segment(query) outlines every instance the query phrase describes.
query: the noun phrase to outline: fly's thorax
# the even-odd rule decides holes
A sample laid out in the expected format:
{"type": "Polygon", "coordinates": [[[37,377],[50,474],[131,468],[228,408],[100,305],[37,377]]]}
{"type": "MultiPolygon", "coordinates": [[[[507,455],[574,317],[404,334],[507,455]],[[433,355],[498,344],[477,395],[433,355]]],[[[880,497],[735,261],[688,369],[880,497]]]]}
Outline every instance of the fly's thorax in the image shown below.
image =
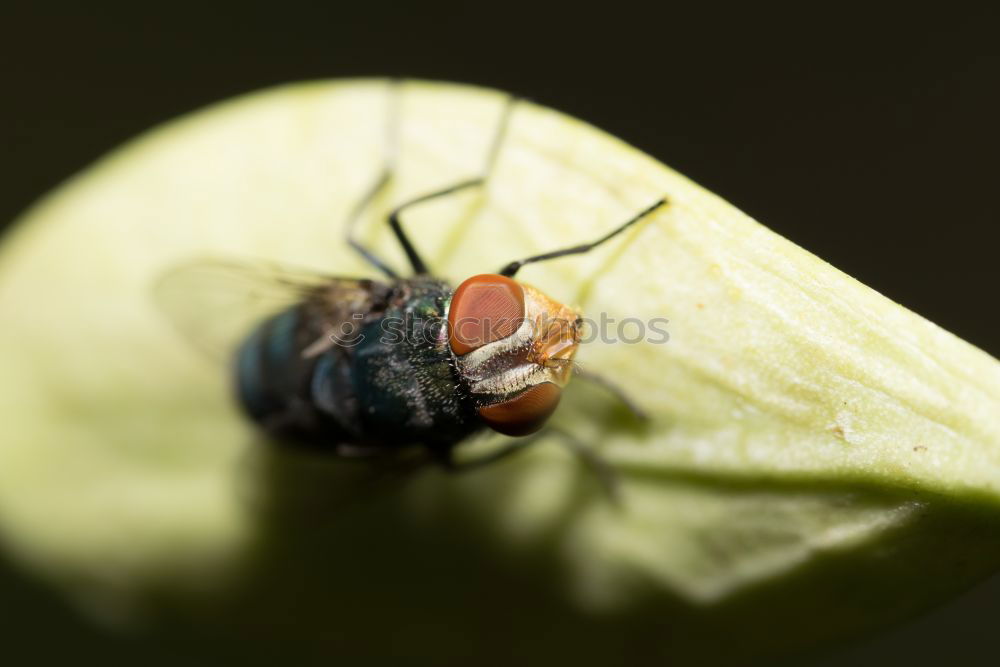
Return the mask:
{"type": "Polygon", "coordinates": [[[425,443],[455,442],[479,425],[464,396],[453,370],[453,359],[448,345],[444,317],[451,289],[446,283],[426,277],[396,281],[385,312],[363,325],[359,344],[350,350],[352,385],[362,409],[359,418],[366,433],[383,441],[419,441],[425,443]]]}
{"type": "Polygon", "coordinates": [[[580,317],[577,312],[551,299],[539,290],[500,275],[484,274],[465,280],[454,293],[448,315],[449,340],[459,374],[474,402],[479,415],[494,430],[511,435],[523,435],[538,429],[556,408],[563,388],[571,378],[573,361],[580,339],[580,317]]]}

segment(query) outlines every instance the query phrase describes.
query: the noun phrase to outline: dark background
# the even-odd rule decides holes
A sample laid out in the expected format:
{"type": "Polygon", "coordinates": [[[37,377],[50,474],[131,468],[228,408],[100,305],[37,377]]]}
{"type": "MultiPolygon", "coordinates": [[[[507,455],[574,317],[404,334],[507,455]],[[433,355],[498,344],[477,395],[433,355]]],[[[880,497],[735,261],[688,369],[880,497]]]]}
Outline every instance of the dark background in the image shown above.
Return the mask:
{"type": "Polygon", "coordinates": [[[509,90],[589,121],[647,151],[855,277],[997,356],[1000,352],[997,307],[997,180],[1000,157],[1000,55],[997,12],[938,3],[934,10],[813,3],[767,12],[756,2],[746,6],[605,3],[596,8],[488,2],[452,4],[345,2],[300,6],[275,1],[266,3],[200,3],[187,10],[177,3],[68,4],[5,4],[0,17],[0,66],[3,76],[0,134],[3,157],[0,221],[9,221],[36,198],[108,150],[156,123],[238,93],[295,79],[365,75],[398,75],[471,82],[509,90]]]}
{"type": "MultiPolygon", "coordinates": [[[[804,3],[784,7],[605,3],[590,9],[580,2],[563,7],[492,2],[442,4],[353,2],[301,6],[275,1],[267,3],[111,3],[74,5],[5,3],[0,10],[0,70],[2,74],[0,228],[51,188],[110,149],[155,124],[226,97],[289,80],[364,75],[394,75],[462,81],[506,89],[583,118],[645,150],[853,276],[996,356],[1000,355],[997,258],[1000,49],[996,10],[939,3],[933,8],[804,3]]],[[[987,629],[976,621],[1000,610],[996,594],[979,593],[963,606],[942,613],[870,651],[892,654],[916,642],[909,664],[923,664],[961,649],[986,651],[987,629]]],[[[0,618],[21,626],[51,618],[24,583],[3,581],[0,594],[24,607],[0,610],[0,618]]]]}

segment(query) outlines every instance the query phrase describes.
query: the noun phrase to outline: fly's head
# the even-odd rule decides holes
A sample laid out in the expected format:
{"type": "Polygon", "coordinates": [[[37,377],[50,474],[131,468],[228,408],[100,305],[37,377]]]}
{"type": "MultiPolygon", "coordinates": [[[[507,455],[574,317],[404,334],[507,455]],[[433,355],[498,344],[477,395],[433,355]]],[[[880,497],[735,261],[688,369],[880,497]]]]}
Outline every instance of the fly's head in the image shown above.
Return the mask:
{"type": "Polygon", "coordinates": [[[498,274],[480,274],[465,280],[453,294],[448,314],[449,344],[462,380],[471,394],[480,418],[494,430],[509,435],[526,435],[539,429],[557,407],[563,388],[572,377],[573,361],[581,337],[581,318],[579,313],[551,299],[535,288],[498,274]]]}

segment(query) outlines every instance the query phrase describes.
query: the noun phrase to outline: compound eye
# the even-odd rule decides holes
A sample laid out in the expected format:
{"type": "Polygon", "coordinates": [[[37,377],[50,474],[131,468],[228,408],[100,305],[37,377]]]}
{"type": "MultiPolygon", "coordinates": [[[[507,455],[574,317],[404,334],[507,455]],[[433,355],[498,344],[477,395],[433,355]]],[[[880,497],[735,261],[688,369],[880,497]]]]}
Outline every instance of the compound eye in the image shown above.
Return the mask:
{"type": "Polygon", "coordinates": [[[458,356],[464,355],[484,345],[511,336],[521,325],[525,316],[524,291],[515,280],[496,274],[480,274],[467,279],[456,290],[452,298],[448,319],[451,349],[458,356]]]}
{"type": "Polygon", "coordinates": [[[550,383],[541,383],[530,388],[508,401],[479,408],[479,414],[486,424],[496,431],[509,436],[523,436],[537,431],[555,410],[561,397],[561,390],[557,385],[550,383]]]}

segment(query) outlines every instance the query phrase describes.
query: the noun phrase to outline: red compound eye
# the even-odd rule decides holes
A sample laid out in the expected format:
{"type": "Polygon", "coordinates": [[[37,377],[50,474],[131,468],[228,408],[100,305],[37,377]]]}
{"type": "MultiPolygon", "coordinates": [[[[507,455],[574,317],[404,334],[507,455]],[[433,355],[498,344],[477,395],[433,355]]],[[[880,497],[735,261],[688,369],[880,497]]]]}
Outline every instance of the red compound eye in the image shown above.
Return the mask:
{"type": "Polygon", "coordinates": [[[542,383],[532,387],[508,401],[480,408],[479,415],[491,428],[503,434],[513,436],[523,436],[538,430],[555,410],[561,397],[561,390],[556,384],[542,383]]]}
{"type": "Polygon", "coordinates": [[[515,280],[496,274],[482,274],[468,278],[456,290],[452,298],[448,319],[451,349],[458,356],[464,355],[484,345],[511,336],[521,325],[525,316],[524,293],[522,288],[515,280]]]}

